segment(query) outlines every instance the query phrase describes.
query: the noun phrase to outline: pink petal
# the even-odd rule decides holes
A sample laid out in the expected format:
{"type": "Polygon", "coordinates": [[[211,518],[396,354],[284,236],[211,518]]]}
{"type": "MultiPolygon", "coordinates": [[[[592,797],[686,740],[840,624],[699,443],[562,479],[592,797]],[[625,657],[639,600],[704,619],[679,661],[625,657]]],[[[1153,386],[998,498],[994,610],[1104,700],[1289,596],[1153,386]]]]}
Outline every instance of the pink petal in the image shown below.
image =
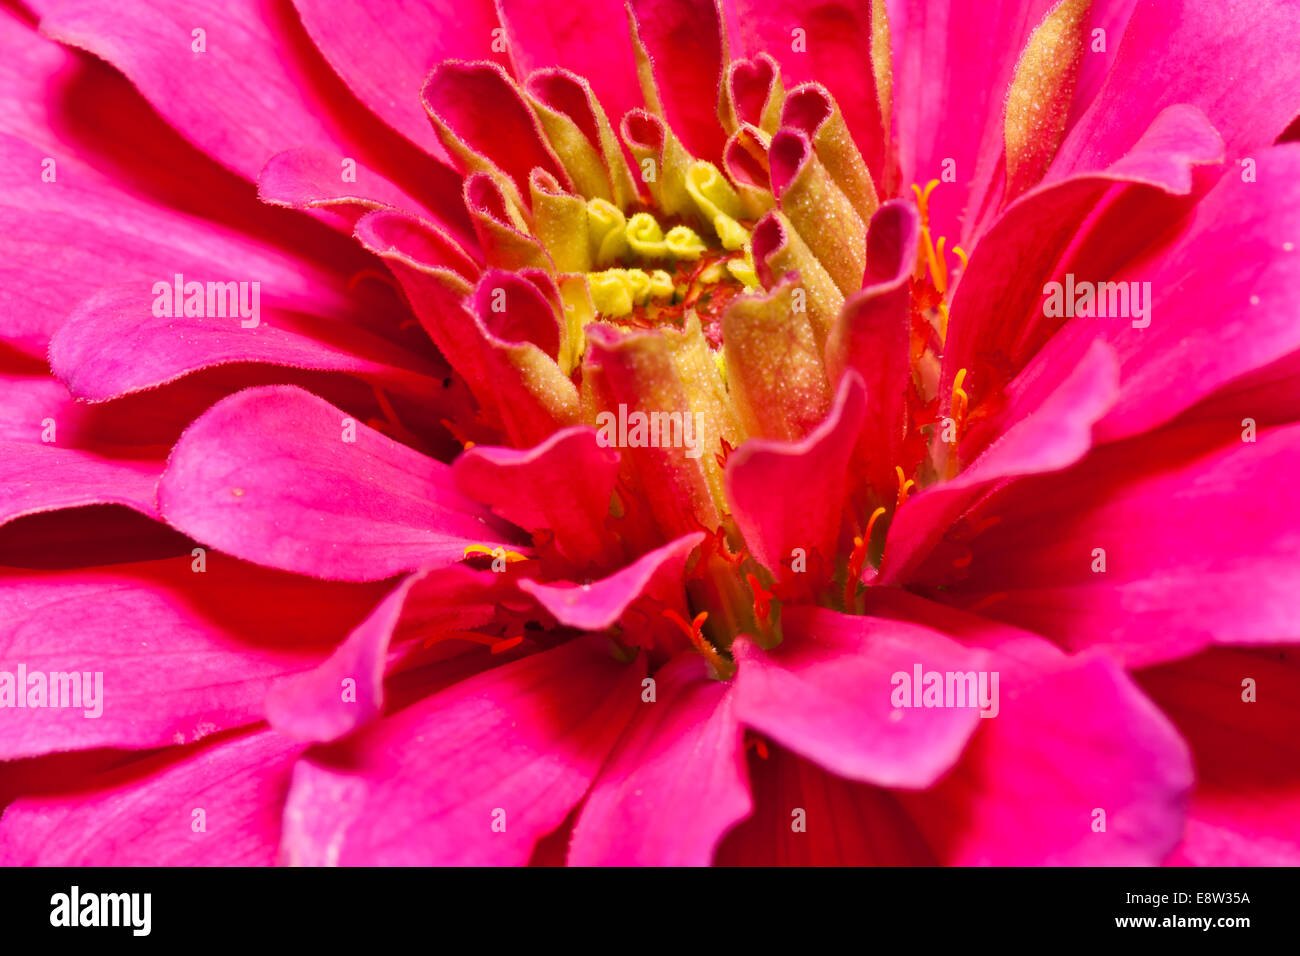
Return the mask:
{"type": "Polygon", "coordinates": [[[691,651],[654,673],[655,701],[642,703],[614,753],[596,781],[580,813],[571,841],[568,862],[574,866],[602,865],[707,866],[725,831],[751,811],[740,726],[733,713],[732,686],[708,677],[703,659],[691,651]]]}
{"type": "Polygon", "coordinates": [[[722,31],[721,14],[716,0],[628,0],[627,6],[635,25],[636,36],[650,59],[651,70],[667,124],[692,156],[714,162],[720,159],[726,138],[718,119],[719,92],[726,58],[726,41],[722,31]]]}
{"type": "Polygon", "coordinates": [[[448,158],[420,104],[420,89],[430,68],[448,58],[492,59],[507,67],[509,56],[492,48],[497,45],[499,20],[495,6],[490,0],[471,0],[454,3],[404,3],[372,7],[364,3],[342,7],[320,0],[294,0],[294,5],[311,40],[359,100],[395,130],[434,155],[448,158]]]}
{"type": "Polygon", "coordinates": [[[991,516],[1001,518],[969,542],[967,567],[944,574],[941,561],[927,567],[929,581],[949,581],[941,600],[962,605],[982,603],[984,613],[1046,635],[1071,651],[1096,646],[1136,666],[1187,656],[1211,643],[1264,644],[1295,640],[1300,572],[1294,559],[1300,515],[1292,477],[1300,465],[1300,426],[1290,425],[1261,432],[1256,443],[1241,443],[1238,422],[1186,426],[1099,449],[1075,467],[1061,473],[1026,479],[987,499],[968,518],[977,523],[991,516]],[[1098,550],[1104,551],[1105,571],[1098,571],[1098,550]]]}
{"type": "MultiPolygon", "coordinates": [[[[240,305],[252,303],[243,289],[230,304],[232,314],[225,318],[213,316],[156,315],[156,296],[147,282],[106,287],[79,305],[53,337],[50,346],[50,368],[78,398],[101,401],[152,388],[205,368],[223,364],[257,362],[276,366],[349,373],[390,390],[427,400],[441,390],[437,369],[418,356],[357,327],[297,313],[263,301],[258,306],[255,327],[246,327],[240,305]]],[[[169,288],[169,302],[174,277],[159,277],[169,288]]],[[[192,274],[185,281],[203,280],[192,274]]]]}
{"type": "Polygon", "coordinates": [[[617,478],[619,462],[618,452],[600,447],[593,430],[586,426],[560,430],[534,448],[523,450],[478,445],[468,450],[453,463],[453,477],[462,493],[489,506],[495,514],[528,531],[550,530],[561,553],[576,566],[599,564],[612,548],[607,523],[611,498],[617,478]]]}
{"type": "Polygon", "coordinates": [[[911,300],[909,286],[916,259],[920,224],[914,205],[893,199],[883,204],[873,217],[868,231],[866,287],[848,298],[833,326],[826,345],[826,367],[832,381],[837,383],[850,368],[862,376],[869,399],[865,421],[857,440],[860,457],[865,459],[868,480],[879,493],[896,484],[893,467],[903,460],[903,443],[908,427],[907,399],[910,380],[911,300]]]}
{"type": "Polygon", "coordinates": [[[1099,436],[1110,441],[1160,425],[1219,387],[1300,349],[1300,324],[1295,320],[1294,291],[1300,280],[1300,235],[1293,210],[1300,204],[1300,144],[1289,144],[1257,154],[1259,183],[1245,183],[1235,171],[1228,171],[1197,207],[1178,242],[1150,262],[1127,270],[1116,278],[1151,282],[1151,327],[1134,329],[1129,321],[1093,320],[1094,329],[1079,329],[1075,320],[1049,354],[1056,356],[1081,348],[1080,339],[1098,335],[1114,345],[1120,360],[1121,400],[1098,427],[1099,436]]]}
{"type": "Polygon", "coordinates": [[[1300,22],[1291,10],[1268,2],[1207,1],[1179,5],[1175,14],[1161,4],[1139,4],[1128,21],[1112,70],[1094,102],[1070,133],[1056,157],[1054,177],[1110,164],[1123,154],[1159,112],[1173,104],[1187,104],[1201,109],[1222,135],[1231,166],[1236,167],[1236,159],[1272,144],[1300,111],[1300,76],[1287,65],[1300,42],[1300,22]]]}
{"type": "Polygon", "coordinates": [[[335,580],[371,581],[425,565],[459,563],[468,544],[507,544],[503,527],[487,512],[455,491],[448,467],[390,439],[297,387],[252,388],[221,401],[196,421],[176,445],[158,489],[159,507],[168,523],[206,544],[269,566],[335,580]],[[355,441],[345,440],[355,426],[355,441]]]}
{"type": "MultiPolygon", "coordinates": [[[[7,187],[0,202],[0,229],[7,235],[22,235],[24,242],[8,244],[0,266],[0,314],[6,318],[0,339],[28,353],[43,356],[49,337],[75,304],[103,286],[134,280],[145,290],[179,272],[231,280],[260,281],[283,305],[322,315],[344,316],[356,309],[339,278],[320,267],[243,236],[223,226],[134,199],[116,189],[111,182],[69,158],[58,159],[55,183],[42,183],[38,177],[19,177],[7,187]]],[[[0,132],[0,165],[41,170],[43,151],[0,132]]]]}
{"type": "Polygon", "coordinates": [[[557,585],[526,579],[520,581],[520,589],[533,596],[562,624],[584,630],[601,631],[614,625],[636,601],[647,596],[684,613],[682,580],[687,559],[706,536],[701,531],[681,537],[645,555],[621,570],[599,581],[581,585],[557,585]]]}
{"type": "Polygon", "coordinates": [[[109,177],[117,190],[275,241],[290,250],[352,263],[351,268],[358,268],[359,257],[325,230],[299,216],[266,208],[248,189],[246,180],[219,165],[176,133],[122,75],[102,60],[44,37],[15,10],[0,13],[0,129],[11,132],[56,161],[61,182],[64,160],[73,158],[109,177]]]}
{"type": "Polygon", "coordinates": [[[911,679],[915,665],[926,671],[974,672],[986,668],[986,655],[965,648],[934,631],[907,624],[843,615],[822,608],[788,608],[781,619],[786,640],[774,650],[764,652],[742,636],[732,647],[738,665],[735,696],[736,716],[742,723],[806,757],[831,772],[860,781],[907,788],[929,786],[954,764],[981,719],[976,708],[896,708],[891,699],[897,688],[892,677],[901,671],[911,679]]]}
{"type": "Polygon", "coordinates": [[[110,11],[89,0],[64,0],[43,17],[40,29],[48,36],[103,57],[123,72],[167,121],[206,154],[253,181],[270,156],[294,146],[318,146],[357,159],[403,183],[417,184],[437,162],[396,136],[351,97],[313,47],[297,18],[274,0],[233,0],[216,8],[196,0],[177,0],[161,10],[146,2],[126,2],[110,11]],[[194,52],[192,30],[205,29],[206,52],[194,52]]]}
{"type": "Polygon", "coordinates": [[[468,171],[465,149],[490,163],[511,179],[525,205],[529,196],[529,172],[539,166],[567,187],[569,180],[543,133],[538,121],[515,84],[502,68],[493,63],[448,60],[438,64],[428,76],[421,93],[424,105],[445,144],[455,157],[463,173],[468,171]]]}
{"type": "Polygon", "coordinates": [[[623,0],[590,0],[584,4],[543,6],[529,0],[500,0],[499,6],[518,74],[522,77],[547,67],[562,67],[590,80],[601,104],[617,127],[618,119],[628,111],[643,105],[623,0]]]}
{"type": "Polygon", "coordinates": [[[1001,714],[977,735],[959,770],[933,791],[908,797],[904,802],[949,865],[1149,865],[1159,862],[1179,838],[1192,769],[1186,746],[1156,707],[1133,686],[1116,665],[1100,660],[1063,665],[1061,670],[1008,695],[1001,714]],[[1106,832],[1092,831],[1097,808],[1106,811],[1106,832]],[[954,806],[963,808],[960,818],[952,812],[954,806]]]}
{"type": "Polygon", "coordinates": [[[1099,343],[1060,381],[1039,379],[1013,384],[1010,393],[1015,396],[1006,417],[1014,423],[954,479],[927,487],[899,508],[889,530],[881,570],[881,583],[903,582],[955,522],[994,482],[1004,479],[1059,470],[1079,461],[1091,448],[1093,426],[1115,402],[1117,373],[1113,356],[1105,345],[1099,343]]]}
{"type": "Polygon", "coordinates": [[[266,712],[269,723],[284,736],[310,742],[335,741],[381,715],[385,703],[384,680],[396,663],[390,647],[403,620],[416,617],[416,609],[431,602],[436,606],[434,615],[419,615],[421,630],[465,629],[490,621],[502,596],[496,574],[454,566],[434,572],[422,572],[406,577],[349,635],[328,659],[311,670],[279,682],[267,695],[266,712]],[[345,680],[352,693],[344,698],[345,680]]]}
{"type": "Polygon", "coordinates": [[[973,5],[960,0],[902,0],[890,4],[890,26],[895,51],[893,93],[901,182],[923,184],[942,177],[945,159],[954,161],[955,182],[941,182],[930,199],[930,227],[933,236],[949,236],[949,243],[967,240],[963,220],[978,214],[988,173],[1003,153],[1004,103],[1021,52],[1031,33],[1053,5],[1052,0],[1000,0],[973,5]]]}
{"type": "Polygon", "coordinates": [[[61,796],[19,798],[0,819],[0,860],[9,865],[66,866],[267,866],[277,862],[281,810],[293,763],[302,746],[265,731],[232,738],[179,753],[169,750],[108,773],[93,775],[81,782],[94,790],[61,796]]]}
{"type": "Polygon", "coordinates": [[[723,866],[867,866],[934,865],[937,861],[917,826],[901,807],[897,795],[888,790],[840,778],[776,744],[763,743],[763,751],[751,750],[748,767],[755,809],[753,815],[730,832],[719,847],[714,863],[723,866]]]}
{"type": "Polygon", "coordinates": [[[739,447],[729,458],[726,475],[727,497],[747,546],[756,559],[775,574],[787,565],[795,548],[802,548],[808,556],[817,551],[827,562],[834,554],[840,523],[847,468],[868,400],[860,376],[852,372],[842,378],[833,407],[823,422],[803,440],[791,443],[752,438],[739,447]]]}
{"type": "MultiPolygon", "coordinates": [[[[55,751],[99,747],[152,747],[194,741],[214,732],[255,722],[262,717],[264,693],[274,680],[316,665],[379,596],[373,587],[331,586],[246,565],[221,555],[206,555],[206,572],[192,571],[194,559],[189,553],[157,561],[68,571],[7,571],[0,594],[0,670],[14,675],[21,664],[29,674],[78,673],[97,686],[102,683],[102,698],[93,705],[7,709],[0,736],[0,759],[55,751]]],[[[9,689],[31,698],[31,687],[9,689]]]]}
{"type": "Polygon", "coordinates": [[[347,754],[314,753],[298,763],[285,812],[285,855],[292,864],[439,865],[521,864],[527,861],[537,840],[560,825],[590,785],[639,704],[642,667],[617,664],[604,648],[579,640],[486,672],[434,695],[363,732],[347,754]]]}
{"type": "Polygon", "coordinates": [[[329,210],[337,215],[350,232],[356,221],[367,211],[388,207],[435,218],[441,225],[467,238],[470,234],[469,224],[459,197],[459,177],[449,170],[445,190],[441,191],[448,201],[432,213],[417,199],[376,171],[357,165],[353,171],[354,180],[343,180],[343,165],[337,154],[316,147],[296,147],[272,156],[258,175],[258,196],[263,202],[303,210],[329,210]]]}
{"type": "Polygon", "coordinates": [[[1198,781],[1190,802],[1186,834],[1167,863],[1182,866],[1294,866],[1300,863],[1300,759],[1294,730],[1300,723],[1295,701],[1300,700],[1300,671],[1293,647],[1255,650],[1215,649],[1176,663],[1142,672],[1137,679],[1161,708],[1175,722],[1192,747],[1198,781]],[[1246,679],[1253,681],[1254,701],[1247,702],[1246,679]]]}
{"type": "Polygon", "coordinates": [[[870,4],[832,3],[811,7],[796,0],[740,0],[735,6],[734,15],[747,51],[752,55],[765,51],[777,60],[784,89],[789,90],[799,83],[813,81],[825,84],[834,97],[878,187],[885,169],[885,133],[871,61],[872,29],[870,4]],[[794,50],[794,29],[801,29],[806,43],[802,50],[794,50]]]}
{"type": "MultiPolygon", "coordinates": [[[[1013,373],[1022,368],[1062,320],[1049,320],[1043,315],[1044,285],[1050,280],[1064,281],[1062,255],[1082,238],[1095,245],[1129,250],[1119,263],[1136,256],[1169,225],[1168,216],[1117,215],[1095,224],[1088,215],[1119,185],[1134,183],[1140,188],[1122,191],[1114,206],[1134,193],[1146,199],[1154,192],[1182,197],[1193,190],[1195,167],[1222,161],[1222,142],[1199,111],[1179,105],[1161,113],[1122,159],[1108,167],[1095,167],[1063,181],[1037,186],[1012,202],[979,241],[953,295],[940,393],[947,397],[958,369],[967,368],[971,379],[966,389],[974,401],[1005,373],[987,369],[994,359],[1009,362],[1013,373]],[[1017,262],[1016,269],[1006,269],[1007,262],[1017,262]]],[[[1092,281],[1110,278],[1112,272],[1078,268],[1079,278],[1092,281]]]]}
{"type": "Polygon", "coordinates": [[[946,865],[1151,865],[1160,861],[1179,838],[1193,775],[1188,748],[1170,722],[1118,666],[1104,659],[1066,657],[1042,639],[890,589],[874,588],[868,591],[868,611],[935,628],[989,653],[988,667],[1000,673],[998,716],[984,720],[957,767],[934,788],[921,793],[900,795],[900,801],[946,865]],[[1093,831],[1096,809],[1105,810],[1105,831],[1093,831]]]}
{"type": "Polygon", "coordinates": [[[30,514],[95,504],[120,504],[152,517],[157,515],[154,490],[163,465],[162,459],[125,460],[109,458],[93,451],[21,442],[0,442],[0,524],[30,514]]]}

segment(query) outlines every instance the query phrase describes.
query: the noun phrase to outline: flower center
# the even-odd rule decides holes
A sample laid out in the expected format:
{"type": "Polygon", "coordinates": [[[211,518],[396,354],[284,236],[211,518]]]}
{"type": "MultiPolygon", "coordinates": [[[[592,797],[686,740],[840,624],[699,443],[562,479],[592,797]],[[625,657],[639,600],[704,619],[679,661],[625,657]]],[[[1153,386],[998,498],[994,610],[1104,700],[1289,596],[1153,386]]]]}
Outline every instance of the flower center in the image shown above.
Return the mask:
{"type": "MultiPolygon", "coordinates": [[[[637,109],[611,123],[585,81],[562,71],[539,71],[520,90],[536,115],[543,153],[531,170],[465,163],[465,172],[493,168],[499,202],[479,202],[492,237],[509,232],[508,242],[483,244],[490,268],[527,271],[539,289],[550,283],[560,343],[556,348],[548,315],[508,326],[548,331],[534,351],[511,351],[503,364],[536,401],[533,418],[555,428],[656,415],[692,421],[690,447],[621,437],[618,482],[605,530],[629,558],[701,529],[709,537],[684,568],[691,615],[673,615],[660,651],[694,646],[721,677],[729,676],[730,641],[743,632],[768,645],[780,642],[782,603],[811,598],[853,613],[859,606],[859,583],[880,560],[883,531],[912,488],[950,477],[958,466],[954,448],[968,417],[970,375],[958,375],[949,398],[940,394],[940,364],[947,333],[951,254],[966,256],[930,232],[926,206],[935,183],[914,191],[921,224],[917,257],[890,273],[903,282],[911,311],[861,355],[844,304],[866,284],[881,283],[891,251],[888,221],[903,221],[893,209],[869,262],[868,226],[882,207],[874,181],[830,92],[813,82],[785,91],[771,58],[758,59],[761,90],[736,85],[744,70],[729,72],[720,113],[727,145],[709,161],[691,155],[661,114],[637,109]],[[748,551],[728,497],[728,456],[749,438],[802,442],[828,418],[848,359],[907,365],[897,382],[904,392],[890,450],[850,448],[853,464],[842,528],[816,531],[798,566],[765,567],[748,551]],[[950,406],[954,422],[937,417],[950,406]]],[[[534,422],[512,408],[501,417],[529,424],[529,434],[509,436],[518,446],[537,444],[534,422]]]]}
{"type": "Polygon", "coordinates": [[[759,287],[750,240],[753,222],[745,219],[736,191],[710,162],[691,162],[681,179],[685,197],[679,214],[667,215],[663,210],[644,206],[628,215],[604,198],[589,199],[585,205],[589,255],[593,268],[585,274],[596,317],[624,327],[650,329],[665,326],[683,329],[688,313],[696,314],[711,348],[722,346],[722,312],[736,297],[759,287]]]}

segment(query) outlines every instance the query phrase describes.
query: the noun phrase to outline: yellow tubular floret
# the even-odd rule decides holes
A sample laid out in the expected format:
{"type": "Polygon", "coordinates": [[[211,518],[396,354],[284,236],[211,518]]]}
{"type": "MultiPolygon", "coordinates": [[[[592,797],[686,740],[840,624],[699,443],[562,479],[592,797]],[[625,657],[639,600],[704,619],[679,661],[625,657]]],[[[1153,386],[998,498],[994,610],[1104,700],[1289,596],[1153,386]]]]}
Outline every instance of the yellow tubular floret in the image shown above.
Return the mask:
{"type": "Polygon", "coordinates": [[[623,212],[604,199],[594,199],[587,202],[589,240],[591,244],[592,259],[597,266],[607,266],[628,254],[628,244],[626,231],[627,221],[623,212]]]}
{"type": "Polygon", "coordinates": [[[665,238],[669,252],[674,258],[684,260],[698,260],[708,248],[696,233],[688,227],[679,225],[670,229],[665,238]]]}
{"type": "Polygon", "coordinates": [[[664,270],[656,270],[652,273],[633,268],[629,269],[611,269],[587,275],[593,305],[599,314],[616,318],[631,314],[635,307],[645,305],[652,300],[663,300],[671,297],[674,292],[672,277],[664,270]]]}
{"type": "Polygon", "coordinates": [[[649,274],[642,270],[636,268],[623,270],[623,276],[634,305],[643,305],[649,300],[651,288],[651,280],[649,274]]]}
{"type": "Polygon", "coordinates": [[[663,299],[672,297],[675,291],[672,277],[666,270],[658,269],[650,273],[650,294],[653,299],[663,299]]]}
{"type": "Polygon", "coordinates": [[[734,251],[742,249],[749,238],[749,233],[736,221],[744,215],[744,208],[738,193],[713,164],[697,160],[689,169],[686,178],[686,188],[704,219],[712,225],[724,249],[734,251]]]}
{"type": "Polygon", "coordinates": [[[623,275],[624,270],[612,269],[602,272],[589,274],[588,279],[593,305],[599,313],[607,316],[618,317],[630,314],[633,310],[634,304],[631,290],[623,275]]]}
{"type": "Polygon", "coordinates": [[[668,257],[669,253],[662,229],[654,217],[647,213],[636,213],[628,222],[625,230],[628,244],[634,253],[642,258],[659,259],[668,257]]]}
{"type": "Polygon", "coordinates": [[[757,288],[760,284],[757,275],[750,248],[746,246],[744,259],[733,259],[727,262],[727,268],[731,275],[749,289],[757,288]]]}

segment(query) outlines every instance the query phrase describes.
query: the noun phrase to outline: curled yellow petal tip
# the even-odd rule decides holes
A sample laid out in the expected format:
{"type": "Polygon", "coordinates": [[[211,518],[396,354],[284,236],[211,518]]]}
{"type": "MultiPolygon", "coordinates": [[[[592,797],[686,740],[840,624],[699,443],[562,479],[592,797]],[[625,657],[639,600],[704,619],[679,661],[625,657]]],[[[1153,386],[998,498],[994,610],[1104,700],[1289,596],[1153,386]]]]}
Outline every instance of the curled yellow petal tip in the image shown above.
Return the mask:
{"type": "Polygon", "coordinates": [[[589,239],[593,261],[599,266],[606,266],[625,256],[628,252],[627,221],[622,211],[606,200],[597,198],[587,202],[589,239]]]}
{"type": "Polygon", "coordinates": [[[628,221],[625,229],[627,242],[633,252],[640,257],[654,259],[666,258],[669,254],[668,246],[664,241],[664,234],[659,224],[652,215],[643,212],[634,214],[628,221]]]}
{"type": "Polygon", "coordinates": [[[665,238],[670,254],[677,259],[694,261],[699,259],[708,248],[696,233],[687,226],[679,225],[670,229],[665,238]]]}

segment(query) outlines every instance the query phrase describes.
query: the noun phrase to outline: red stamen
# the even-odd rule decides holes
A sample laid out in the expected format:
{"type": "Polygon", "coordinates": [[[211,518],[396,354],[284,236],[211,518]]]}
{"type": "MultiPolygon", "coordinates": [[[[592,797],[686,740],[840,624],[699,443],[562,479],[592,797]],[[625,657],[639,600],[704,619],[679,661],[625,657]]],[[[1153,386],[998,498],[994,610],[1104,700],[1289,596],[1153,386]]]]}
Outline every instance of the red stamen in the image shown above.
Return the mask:
{"type": "Polygon", "coordinates": [[[773,592],[766,591],[753,573],[746,573],[746,579],[754,595],[753,604],[755,616],[759,623],[767,622],[770,611],[770,606],[773,592]]]}

